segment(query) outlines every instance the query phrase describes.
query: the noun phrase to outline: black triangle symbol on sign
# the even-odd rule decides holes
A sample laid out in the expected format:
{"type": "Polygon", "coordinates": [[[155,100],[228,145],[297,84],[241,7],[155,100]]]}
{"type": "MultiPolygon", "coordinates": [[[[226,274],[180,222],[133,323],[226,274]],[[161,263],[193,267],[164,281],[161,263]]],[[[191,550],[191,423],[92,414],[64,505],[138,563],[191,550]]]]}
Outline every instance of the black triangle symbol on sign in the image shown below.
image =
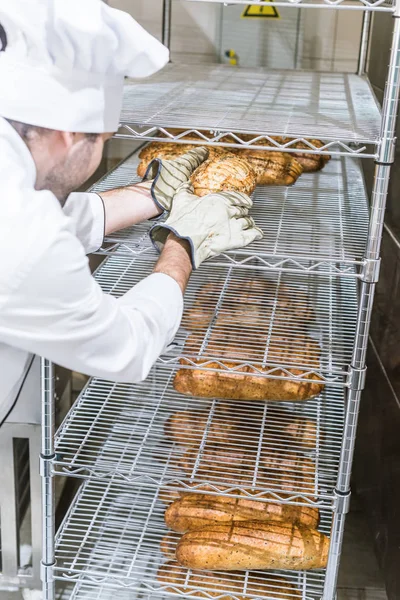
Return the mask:
{"type": "Polygon", "coordinates": [[[264,6],[256,5],[248,5],[241,17],[254,18],[279,18],[280,16],[276,8],[272,4],[272,0],[264,0],[266,4],[264,6]]]}

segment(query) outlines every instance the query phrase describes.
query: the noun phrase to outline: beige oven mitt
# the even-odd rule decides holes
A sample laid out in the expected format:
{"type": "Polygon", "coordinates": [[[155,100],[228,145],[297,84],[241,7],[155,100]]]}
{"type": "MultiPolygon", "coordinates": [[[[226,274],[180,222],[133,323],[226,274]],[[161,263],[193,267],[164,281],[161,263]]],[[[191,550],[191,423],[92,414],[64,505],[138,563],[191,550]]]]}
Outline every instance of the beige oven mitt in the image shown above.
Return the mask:
{"type": "Polygon", "coordinates": [[[255,240],[263,238],[263,233],[255,224],[254,220],[248,216],[248,212],[252,205],[252,200],[245,194],[238,192],[226,192],[214,193],[199,197],[193,194],[193,187],[189,184],[184,184],[179,189],[173,200],[171,211],[165,222],[154,225],[150,232],[151,239],[156,248],[161,251],[169,233],[173,232],[176,236],[189,242],[191,249],[191,255],[193,268],[197,268],[203,261],[229,250],[246,246],[255,240]]]}
{"type": "Polygon", "coordinates": [[[208,157],[208,150],[203,147],[199,147],[188,152],[173,160],[161,159],[157,158],[152,160],[149,165],[143,180],[144,181],[153,179],[151,190],[152,197],[157,206],[165,211],[170,212],[172,201],[178,188],[189,180],[192,174],[208,157]]]}

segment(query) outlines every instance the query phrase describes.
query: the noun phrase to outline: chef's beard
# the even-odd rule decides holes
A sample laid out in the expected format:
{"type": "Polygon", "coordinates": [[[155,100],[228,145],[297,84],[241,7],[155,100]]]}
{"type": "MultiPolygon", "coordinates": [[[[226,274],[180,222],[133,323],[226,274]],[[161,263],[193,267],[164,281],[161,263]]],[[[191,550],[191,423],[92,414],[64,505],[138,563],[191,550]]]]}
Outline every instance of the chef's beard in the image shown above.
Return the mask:
{"type": "Polygon", "coordinates": [[[79,188],[88,180],[98,167],[98,164],[93,163],[94,142],[88,138],[78,154],[72,156],[68,156],[63,160],[53,166],[44,176],[36,189],[49,190],[56,196],[63,207],[70,193],[79,188]]]}

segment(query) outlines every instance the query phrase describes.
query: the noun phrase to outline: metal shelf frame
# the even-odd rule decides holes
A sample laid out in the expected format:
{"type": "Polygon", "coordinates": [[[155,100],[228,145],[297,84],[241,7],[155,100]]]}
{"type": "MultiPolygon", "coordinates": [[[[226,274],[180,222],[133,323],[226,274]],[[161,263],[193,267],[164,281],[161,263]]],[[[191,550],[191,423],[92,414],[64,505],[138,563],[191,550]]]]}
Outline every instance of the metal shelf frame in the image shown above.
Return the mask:
{"type": "Polygon", "coordinates": [[[121,119],[121,130],[116,137],[146,140],[173,141],[177,143],[188,143],[184,136],[191,134],[190,143],[201,145],[219,145],[228,148],[233,147],[339,156],[358,156],[362,158],[375,158],[379,155],[381,114],[380,108],[367,78],[363,75],[303,71],[299,70],[278,71],[261,68],[253,69],[232,67],[225,65],[184,65],[170,63],[164,70],[146,80],[128,82],[125,87],[121,119]],[[295,149],[296,142],[304,142],[306,149],[295,149]],[[313,139],[323,140],[323,147],[315,146],[313,139]]]}
{"type": "Polygon", "coordinates": [[[345,414],[345,395],[343,390],[326,389],[318,398],[296,405],[292,403],[258,403],[209,400],[182,396],[173,390],[173,372],[155,367],[146,382],[138,385],[117,384],[94,379],[86,388],[65,420],[56,437],[56,458],[53,464],[54,471],[59,474],[94,480],[108,480],[111,476],[114,481],[178,491],[183,489],[219,495],[248,496],[251,486],[251,496],[263,501],[312,506],[334,509],[336,500],[334,489],[337,478],[345,414]],[[177,414],[183,417],[196,419],[204,426],[183,436],[183,444],[168,436],[168,422],[177,414]],[[230,437],[223,447],[224,452],[241,455],[241,465],[217,463],[221,445],[215,437],[215,430],[230,437]],[[285,479],[280,478],[279,469],[268,469],[268,458],[277,454],[285,464],[285,479]],[[307,439],[293,435],[293,425],[307,431],[307,439]],[[299,462],[303,456],[307,461],[307,468],[299,474],[299,462]],[[201,448],[199,455],[186,452],[192,448],[201,448]],[[227,478],[233,483],[227,485],[227,478]]]}
{"type": "MultiPolygon", "coordinates": [[[[274,0],[274,5],[279,7],[308,8],[325,8],[337,10],[343,10],[373,12],[387,12],[392,13],[396,10],[394,3],[383,0],[358,0],[349,4],[345,4],[345,0],[317,0],[314,2],[309,2],[302,0],[274,0]]],[[[231,5],[239,5],[264,6],[264,1],[262,0],[186,0],[190,2],[223,4],[228,6],[231,5]]]]}
{"type": "MultiPolygon", "coordinates": [[[[163,522],[165,504],[159,500],[157,490],[148,489],[144,486],[136,488],[118,483],[111,479],[107,481],[88,482],[82,487],[61,528],[56,541],[57,564],[55,574],[56,580],[96,585],[113,584],[116,588],[142,592],[152,592],[170,597],[169,585],[158,580],[158,571],[166,561],[160,551],[160,541],[169,533],[163,522]]],[[[319,570],[313,572],[279,571],[271,572],[270,586],[277,590],[282,589],[282,578],[287,584],[286,592],[288,600],[312,600],[323,591],[324,572],[319,570]],[[280,578],[274,583],[274,578],[280,578]]],[[[229,573],[217,572],[221,581],[221,593],[228,598],[236,599],[261,596],[269,600],[273,600],[274,594],[270,591],[261,571],[253,571],[251,580],[243,573],[234,575],[236,589],[232,591],[232,577],[229,573]],[[251,592],[251,583],[259,583],[258,593],[251,592]]],[[[176,595],[190,597],[196,589],[195,573],[188,571],[187,576],[174,585],[176,595]]],[[[329,535],[332,513],[320,510],[320,531],[329,535]]],[[[179,538],[177,534],[170,535],[166,544],[171,551],[179,538]]],[[[207,582],[204,588],[207,593],[207,582]]]]}
{"type": "MultiPolygon", "coordinates": [[[[247,248],[222,254],[210,264],[250,268],[266,271],[337,276],[364,279],[369,276],[370,264],[364,257],[367,240],[369,221],[368,199],[360,160],[343,157],[332,158],[322,172],[304,174],[293,187],[258,186],[253,196],[254,203],[251,215],[264,231],[264,238],[247,248]]],[[[102,247],[97,253],[108,256],[125,254],[131,258],[153,253],[153,248],[147,237],[147,225],[143,224],[107,236],[102,247]]],[[[117,186],[132,184],[140,180],[136,175],[139,159],[136,151],[120,165],[93,186],[90,190],[99,193],[117,186]]]]}
{"type": "MultiPolygon", "coordinates": [[[[293,151],[296,140],[322,139],[322,149],[309,142],[307,152],[334,156],[324,174],[304,178],[297,189],[270,189],[272,226],[268,228],[265,190],[256,190],[254,207],[256,220],[264,223],[265,239],[249,251],[229,253],[207,265],[203,272],[220,291],[220,299],[211,309],[210,334],[213,330],[231,280],[244,281],[254,273],[276,285],[292,286],[294,304],[301,308],[305,290],[316,314],[306,313],[306,331],[320,346],[321,356],[313,365],[291,360],[285,365],[260,361],[268,369],[257,376],[297,379],[312,374],[326,386],[319,396],[302,403],[244,403],[182,396],[172,388],[175,369],[196,366],[183,346],[187,329],[184,321],[172,353],[160,358],[146,383],[133,386],[91,379],[54,437],[54,377],[51,362],[42,359],[42,447],[40,465],[43,482],[43,544],[42,575],[44,600],[55,600],[55,579],[70,585],[70,597],[79,600],[109,600],[118,588],[124,600],[197,596],[216,598],[215,588],[209,588],[190,571],[170,591],[156,576],[163,561],[158,546],[164,531],[161,496],[192,488],[203,493],[240,495],[252,490],[260,501],[303,504],[319,507],[322,531],[332,535],[326,571],[298,573],[288,571],[278,574],[287,581],[287,599],[334,600],[346,517],[350,502],[350,479],[361,394],[365,382],[367,345],[375,288],[379,274],[380,248],[390,171],[394,161],[395,133],[400,86],[400,1],[364,0],[345,5],[341,0],[318,0],[312,7],[364,11],[357,75],[345,76],[296,72],[239,71],[223,67],[170,67],[150,80],[127,85],[119,137],[182,142],[189,131],[198,138],[194,143],[293,151]],[[373,11],[393,13],[392,48],[382,110],[378,106],[364,73],[369,42],[370,16],[373,11]],[[241,463],[243,480],[224,485],[210,466],[214,450],[220,450],[213,434],[215,427],[229,427],[228,416],[239,421],[231,437],[229,452],[241,449],[241,458],[230,464],[233,479],[241,463]],[[54,475],[81,477],[84,483],[55,538],[54,475]],[[170,415],[191,410],[205,427],[193,435],[190,455],[164,433],[170,415]],[[310,467],[313,478],[299,476],[298,462],[286,462],[286,480],[274,477],[264,458],[274,451],[280,459],[301,456],[301,471],[310,467]],[[375,159],[375,174],[368,219],[366,212],[367,201],[358,158],[375,159]],[[302,195],[312,207],[306,217],[308,237],[293,226],[302,195]],[[314,433],[303,439],[286,437],[288,423],[304,420],[314,433]],[[226,107],[226,97],[231,91],[232,107],[226,107]],[[251,429],[254,449],[247,443],[249,435],[251,429]],[[300,375],[292,373],[294,366],[301,367],[300,375]]],[[[101,253],[110,256],[95,274],[105,291],[119,295],[149,272],[156,256],[147,239],[148,223],[109,237],[101,253]]],[[[226,573],[221,575],[221,597],[242,600],[261,596],[252,593],[250,582],[261,573],[242,573],[231,594],[226,573]]],[[[98,190],[134,182],[132,156],[93,188],[98,190]]],[[[170,37],[171,0],[164,0],[163,39],[168,45],[170,37]]],[[[268,323],[282,333],[285,328],[275,301],[268,323]]],[[[194,303],[202,278],[194,275],[188,294],[190,304],[194,303]]],[[[291,321],[285,330],[293,347],[300,334],[291,321]]],[[[276,6],[311,7],[309,2],[279,0],[276,6]]],[[[232,0],[232,4],[261,4],[261,0],[232,0]]],[[[253,362],[237,357],[237,371],[253,362]]],[[[275,600],[273,591],[264,591],[263,600],[275,600]]],[[[207,335],[199,342],[206,347],[207,335]]]]}

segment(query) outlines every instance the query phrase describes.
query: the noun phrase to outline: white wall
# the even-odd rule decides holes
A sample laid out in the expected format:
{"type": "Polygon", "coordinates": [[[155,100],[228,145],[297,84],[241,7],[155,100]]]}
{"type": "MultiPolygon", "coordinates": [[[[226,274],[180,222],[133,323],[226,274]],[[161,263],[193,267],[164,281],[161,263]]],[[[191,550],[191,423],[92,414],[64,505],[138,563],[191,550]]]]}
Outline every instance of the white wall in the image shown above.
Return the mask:
{"type": "MultiPolygon", "coordinates": [[[[198,62],[216,62],[216,41],[218,34],[218,29],[220,6],[216,4],[186,2],[182,0],[172,0],[171,53],[173,61],[198,62]]],[[[162,18],[162,0],[109,0],[108,5],[127,11],[150,32],[159,39],[161,38],[162,18]]]]}
{"type": "MultiPolygon", "coordinates": [[[[297,9],[279,9],[282,19],[266,21],[260,20],[250,21],[239,18],[244,7],[229,6],[224,8],[222,4],[187,2],[183,0],[172,0],[172,57],[173,61],[196,62],[216,62],[224,51],[230,48],[237,50],[242,59],[242,64],[247,65],[292,68],[293,64],[294,41],[294,32],[298,13],[297,9]],[[280,44],[282,50],[276,50],[280,44]]],[[[359,11],[338,11],[326,9],[302,9],[301,14],[301,30],[298,67],[306,69],[329,70],[352,72],[356,71],[362,15],[359,11]]],[[[162,0],[107,0],[110,5],[130,12],[142,25],[159,39],[161,35],[162,0]]]]}

